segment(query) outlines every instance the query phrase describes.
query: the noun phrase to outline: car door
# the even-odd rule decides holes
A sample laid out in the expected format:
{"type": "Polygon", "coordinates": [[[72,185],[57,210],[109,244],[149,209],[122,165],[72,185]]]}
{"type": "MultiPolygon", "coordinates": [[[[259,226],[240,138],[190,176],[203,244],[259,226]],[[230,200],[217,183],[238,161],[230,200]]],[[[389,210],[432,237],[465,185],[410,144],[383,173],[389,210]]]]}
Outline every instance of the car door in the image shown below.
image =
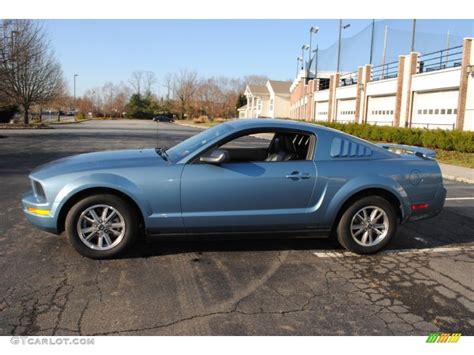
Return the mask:
{"type": "Polygon", "coordinates": [[[192,232],[227,231],[245,231],[297,229],[305,229],[310,222],[311,216],[308,207],[317,178],[316,168],[313,159],[303,160],[269,162],[265,161],[228,163],[219,165],[200,163],[185,164],[181,179],[181,203],[183,220],[186,230],[192,232]]]}

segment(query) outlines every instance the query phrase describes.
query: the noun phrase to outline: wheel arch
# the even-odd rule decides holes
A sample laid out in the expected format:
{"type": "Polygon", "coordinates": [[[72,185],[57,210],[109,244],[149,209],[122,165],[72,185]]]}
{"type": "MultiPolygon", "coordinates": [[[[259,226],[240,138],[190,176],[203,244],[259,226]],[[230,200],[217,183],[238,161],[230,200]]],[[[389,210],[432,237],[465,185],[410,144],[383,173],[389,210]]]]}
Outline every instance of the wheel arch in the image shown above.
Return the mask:
{"type": "Polygon", "coordinates": [[[133,207],[139,219],[139,228],[143,230],[145,223],[143,212],[135,200],[127,194],[122,191],[113,188],[107,187],[89,187],[91,188],[86,188],[75,193],[68,198],[60,208],[57,220],[57,229],[59,233],[63,232],[65,229],[65,222],[67,214],[71,208],[73,206],[79,201],[87,197],[99,194],[110,194],[118,196],[124,199],[129,205],[133,207]]]}
{"type": "Polygon", "coordinates": [[[337,213],[333,221],[331,230],[334,233],[341,218],[343,214],[356,200],[369,196],[378,196],[383,198],[387,200],[395,209],[397,213],[400,223],[405,218],[405,214],[403,208],[403,204],[401,198],[393,192],[388,189],[380,187],[368,187],[355,192],[346,198],[343,202],[339,208],[337,213]]]}

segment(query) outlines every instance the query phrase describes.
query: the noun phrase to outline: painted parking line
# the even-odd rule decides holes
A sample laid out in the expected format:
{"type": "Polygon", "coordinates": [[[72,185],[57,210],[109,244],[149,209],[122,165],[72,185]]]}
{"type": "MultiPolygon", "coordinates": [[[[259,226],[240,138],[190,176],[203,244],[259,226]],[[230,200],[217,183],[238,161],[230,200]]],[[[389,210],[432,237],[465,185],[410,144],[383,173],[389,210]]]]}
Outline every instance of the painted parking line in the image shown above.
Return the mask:
{"type": "MultiPolygon", "coordinates": [[[[457,252],[464,251],[462,252],[474,251],[474,245],[470,246],[444,247],[427,248],[415,249],[391,249],[379,252],[377,255],[390,255],[394,254],[398,255],[411,254],[432,254],[436,253],[457,252]]],[[[313,252],[313,255],[320,258],[331,258],[354,257],[362,257],[362,255],[355,254],[347,251],[330,251],[326,252],[313,252]]]]}
{"type": "Polygon", "coordinates": [[[450,201],[463,200],[474,200],[474,197],[454,197],[452,198],[446,198],[446,201],[450,201]]]}

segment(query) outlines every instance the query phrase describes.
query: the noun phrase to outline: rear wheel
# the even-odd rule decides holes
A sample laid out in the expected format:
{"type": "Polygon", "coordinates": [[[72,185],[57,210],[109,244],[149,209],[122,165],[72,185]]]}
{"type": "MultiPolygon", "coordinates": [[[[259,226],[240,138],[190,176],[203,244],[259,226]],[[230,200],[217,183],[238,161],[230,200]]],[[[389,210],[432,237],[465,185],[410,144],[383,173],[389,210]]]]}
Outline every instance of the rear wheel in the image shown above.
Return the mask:
{"type": "Polygon", "coordinates": [[[128,203],[123,199],[115,195],[107,194],[101,194],[84,198],[75,204],[68,212],[65,223],[65,227],[68,238],[73,247],[83,256],[96,259],[115,257],[133,244],[138,231],[138,223],[136,213],[128,203]]]}
{"type": "Polygon", "coordinates": [[[381,196],[369,196],[356,201],[345,210],[339,222],[337,230],[337,235],[339,243],[345,248],[353,252],[360,254],[369,254],[378,252],[386,246],[396,233],[398,222],[398,218],[396,210],[392,204],[381,196]]]}

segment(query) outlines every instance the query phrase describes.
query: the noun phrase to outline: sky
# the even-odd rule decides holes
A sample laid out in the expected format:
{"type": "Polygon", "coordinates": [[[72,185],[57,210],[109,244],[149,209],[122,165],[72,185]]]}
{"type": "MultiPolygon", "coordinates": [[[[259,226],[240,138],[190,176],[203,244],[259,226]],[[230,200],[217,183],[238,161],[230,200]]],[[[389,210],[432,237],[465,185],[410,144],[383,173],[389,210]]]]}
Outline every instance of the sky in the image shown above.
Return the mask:
{"type": "MultiPolygon", "coordinates": [[[[321,50],[337,42],[339,20],[324,20],[312,19],[310,20],[43,20],[44,26],[49,35],[52,46],[61,64],[67,81],[72,92],[73,75],[78,74],[76,85],[77,95],[81,95],[88,89],[103,85],[107,80],[116,83],[127,82],[133,70],[154,71],[159,81],[155,88],[158,93],[164,93],[162,77],[167,73],[175,73],[182,69],[194,70],[202,77],[217,76],[240,77],[247,75],[266,75],[275,80],[291,80],[295,77],[296,57],[301,55],[301,46],[309,42],[309,27],[318,26],[321,30],[313,38],[313,49],[317,43],[321,50]]],[[[474,20],[417,20],[417,33],[439,34],[438,39],[443,41],[448,30],[459,38],[474,35],[474,20]]],[[[368,35],[363,37],[359,33],[371,25],[372,20],[348,19],[343,23],[351,26],[343,31],[343,43],[358,40],[362,42],[361,49],[366,47],[368,35]]],[[[392,31],[408,34],[412,25],[412,20],[389,20],[388,24],[392,31]]],[[[353,57],[342,52],[341,57],[348,63],[353,57]]],[[[421,37],[420,46],[430,41],[432,37],[421,37]]]]}

